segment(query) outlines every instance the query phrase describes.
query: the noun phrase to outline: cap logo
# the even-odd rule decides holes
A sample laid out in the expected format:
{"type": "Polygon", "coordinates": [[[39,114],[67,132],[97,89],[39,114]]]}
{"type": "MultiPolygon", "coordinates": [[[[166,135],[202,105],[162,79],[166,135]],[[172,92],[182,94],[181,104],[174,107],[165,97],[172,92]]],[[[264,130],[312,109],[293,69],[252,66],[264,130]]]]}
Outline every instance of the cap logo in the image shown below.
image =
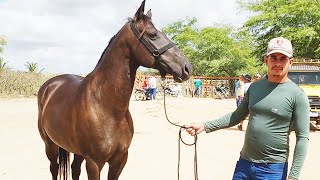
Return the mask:
{"type": "Polygon", "coordinates": [[[277,42],[278,45],[281,46],[282,46],[283,42],[284,43],[282,39],[278,39],[277,42]]]}
{"type": "Polygon", "coordinates": [[[278,38],[274,38],[268,43],[267,52],[267,56],[273,53],[281,53],[289,57],[292,57],[293,53],[292,46],[291,42],[289,40],[282,37],[276,37],[278,38]]]}

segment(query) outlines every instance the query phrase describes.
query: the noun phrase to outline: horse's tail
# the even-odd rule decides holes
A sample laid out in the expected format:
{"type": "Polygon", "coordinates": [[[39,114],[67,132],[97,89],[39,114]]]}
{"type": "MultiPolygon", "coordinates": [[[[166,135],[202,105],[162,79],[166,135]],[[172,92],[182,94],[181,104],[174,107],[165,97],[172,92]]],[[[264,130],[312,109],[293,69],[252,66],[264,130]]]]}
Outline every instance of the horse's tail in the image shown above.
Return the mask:
{"type": "Polygon", "coordinates": [[[70,169],[70,157],[69,155],[70,153],[64,149],[60,147],[59,148],[59,155],[58,159],[59,167],[59,179],[62,180],[68,180],[70,169]]]}

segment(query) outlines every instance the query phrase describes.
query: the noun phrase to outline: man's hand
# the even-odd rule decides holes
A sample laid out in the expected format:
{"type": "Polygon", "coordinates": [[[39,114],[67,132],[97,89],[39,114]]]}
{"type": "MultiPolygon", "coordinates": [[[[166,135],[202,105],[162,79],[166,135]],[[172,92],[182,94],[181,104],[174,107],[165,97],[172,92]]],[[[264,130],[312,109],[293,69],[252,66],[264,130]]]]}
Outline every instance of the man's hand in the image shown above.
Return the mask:
{"type": "Polygon", "coordinates": [[[204,123],[192,123],[188,125],[184,125],[184,128],[185,126],[187,132],[191,135],[194,136],[196,134],[198,134],[205,130],[204,123]]]}

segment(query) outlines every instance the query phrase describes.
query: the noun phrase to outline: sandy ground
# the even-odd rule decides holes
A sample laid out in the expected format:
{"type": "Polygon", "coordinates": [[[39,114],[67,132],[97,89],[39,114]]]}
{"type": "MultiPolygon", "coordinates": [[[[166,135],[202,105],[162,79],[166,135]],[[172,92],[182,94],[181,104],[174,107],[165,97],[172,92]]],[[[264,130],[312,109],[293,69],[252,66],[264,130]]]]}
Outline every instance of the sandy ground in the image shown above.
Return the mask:
{"type": "MultiPolygon", "coordinates": [[[[129,156],[128,161],[120,177],[120,180],[172,180],[177,179],[178,137],[179,128],[173,126],[166,121],[162,101],[136,101],[132,100],[130,106],[131,112],[134,120],[135,132],[129,152],[129,156]]],[[[29,180],[36,180],[51,179],[49,168],[49,162],[45,155],[43,143],[38,133],[37,124],[37,107],[35,98],[18,98],[14,99],[0,99],[0,141],[1,145],[0,154],[0,180],[16,180],[20,179],[29,180]]],[[[243,141],[245,132],[236,130],[235,127],[207,134],[203,133],[199,135],[198,142],[198,169],[199,179],[204,180],[230,180],[232,176],[235,164],[239,156],[243,141]]],[[[213,119],[235,109],[235,103],[233,99],[226,100],[181,98],[167,98],[167,106],[169,117],[172,121],[184,124],[193,121],[199,122],[213,119]]],[[[300,178],[302,180],[312,180],[319,179],[318,175],[320,155],[320,132],[312,132],[310,138],[310,144],[307,157],[300,178]]],[[[193,161],[194,147],[189,147],[182,144],[181,151],[180,180],[193,180],[193,161]]],[[[290,137],[291,152],[292,154],[295,141],[295,136],[293,132],[290,137]]],[[[107,179],[108,164],[102,171],[101,179],[107,179]]],[[[85,168],[83,162],[81,180],[87,179],[85,168]]],[[[185,140],[190,142],[194,140],[184,133],[183,136],[185,140]]],[[[291,158],[288,163],[291,164],[291,158]]]]}

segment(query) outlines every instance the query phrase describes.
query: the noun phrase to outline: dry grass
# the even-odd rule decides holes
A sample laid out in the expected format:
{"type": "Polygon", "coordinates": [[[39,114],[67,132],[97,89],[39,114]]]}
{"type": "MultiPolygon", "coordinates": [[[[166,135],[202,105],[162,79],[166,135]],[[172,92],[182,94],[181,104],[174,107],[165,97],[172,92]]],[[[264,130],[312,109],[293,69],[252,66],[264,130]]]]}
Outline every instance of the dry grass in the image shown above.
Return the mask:
{"type": "Polygon", "coordinates": [[[48,75],[36,73],[15,72],[13,71],[2,71],[4,72],[0,72],[0,96],[3,97],[20,97],[18,96],[28,97],[37,95],[38,90],[43,83],[50,78],[54,76],[55,75],[48,75]]]}

